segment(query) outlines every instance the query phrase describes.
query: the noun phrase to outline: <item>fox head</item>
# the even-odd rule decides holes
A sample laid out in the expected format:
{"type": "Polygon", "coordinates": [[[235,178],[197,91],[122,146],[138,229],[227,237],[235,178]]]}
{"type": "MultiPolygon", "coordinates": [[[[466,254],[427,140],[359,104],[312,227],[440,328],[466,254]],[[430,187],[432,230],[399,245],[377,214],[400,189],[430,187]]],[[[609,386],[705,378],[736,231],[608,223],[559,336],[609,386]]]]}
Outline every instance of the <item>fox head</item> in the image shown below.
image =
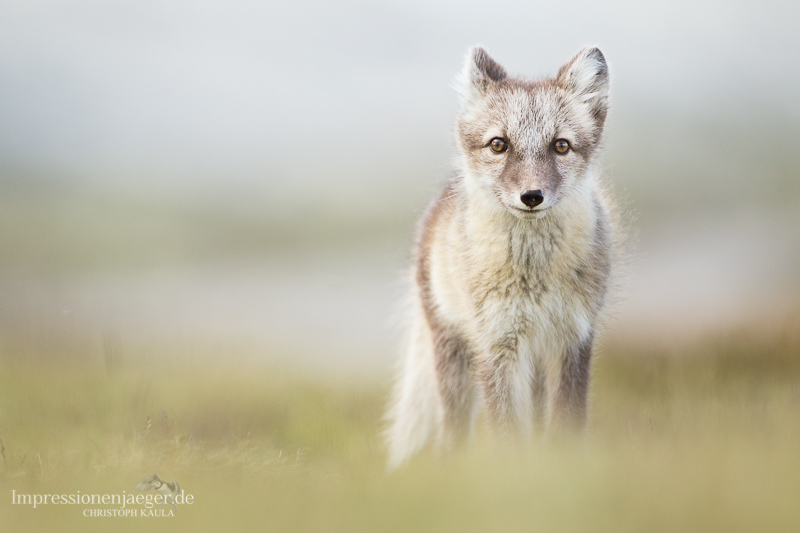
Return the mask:
{"type": "Polygon", "coordinates": [[[461,169],[470,194],[482,195],[519,218],[541,218],[567,194],[583,182],[599,149],[608,105],[608,67],[600,49],[588,47],[582,50],[561,68],[553,79],[531,80],[509,77],[505,69],[488,55],[484,49],[477,47],[471,50],[457,85],[462,100],[456,123],[456,134],[461,169]]]}

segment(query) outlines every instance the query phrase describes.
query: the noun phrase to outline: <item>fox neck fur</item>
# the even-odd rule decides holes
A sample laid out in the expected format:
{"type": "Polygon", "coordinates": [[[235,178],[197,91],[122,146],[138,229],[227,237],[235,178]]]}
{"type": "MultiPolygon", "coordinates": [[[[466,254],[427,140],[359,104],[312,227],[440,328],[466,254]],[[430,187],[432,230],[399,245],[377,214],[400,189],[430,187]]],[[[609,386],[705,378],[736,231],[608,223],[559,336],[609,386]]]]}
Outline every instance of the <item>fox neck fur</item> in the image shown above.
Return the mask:
{"type": "Polygon", "coordinates": [[[491,334],[492,330],[504,330],[505,335],[531,336],[537,330],[555,329],[563,340],[570,342],[587,338],[591,332],[591,326],[602,307],[609,261],[608,242],[608,218],[597,183],[588,174],[543,217],[534,219],[519,219],[498,206],[497,202],[471,187],[469,179],[455,178],[448,183],[426,217],[418,247],[417,280],[426,303],[428,317],[463,330],[473,343],[485,344],[482,333],[491,334]]]}

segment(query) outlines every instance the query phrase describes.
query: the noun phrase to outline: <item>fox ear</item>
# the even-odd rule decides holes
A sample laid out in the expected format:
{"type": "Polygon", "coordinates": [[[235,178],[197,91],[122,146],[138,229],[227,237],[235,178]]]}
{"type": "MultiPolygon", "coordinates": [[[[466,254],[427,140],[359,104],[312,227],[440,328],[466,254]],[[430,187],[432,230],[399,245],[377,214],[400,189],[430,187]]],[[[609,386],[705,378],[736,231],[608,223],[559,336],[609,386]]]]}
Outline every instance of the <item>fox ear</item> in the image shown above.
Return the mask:
{"type": "Polygon", "coordinates": [[[484,95],[489,91],[492,85],[506,78],[507,74],[506,70],[498,63],[493,59],[489,55],[482,47],[477,46],[472,48],[468,55],[464,66],[456,84],[457,89],[461,94],[465,102],[468,102],[474,98],[484,95]]]}
{"type": "Polygon", "coordinates": [[[566,64],[560,68],[556,77],[557,83],[562,87],[577,97],[579,101],[589,103],[596,115],[604,118],[608,107],[608,96],[609,76],[608,67],[604,55],[597,47],[586,47],[579,52],[566,64]]]}

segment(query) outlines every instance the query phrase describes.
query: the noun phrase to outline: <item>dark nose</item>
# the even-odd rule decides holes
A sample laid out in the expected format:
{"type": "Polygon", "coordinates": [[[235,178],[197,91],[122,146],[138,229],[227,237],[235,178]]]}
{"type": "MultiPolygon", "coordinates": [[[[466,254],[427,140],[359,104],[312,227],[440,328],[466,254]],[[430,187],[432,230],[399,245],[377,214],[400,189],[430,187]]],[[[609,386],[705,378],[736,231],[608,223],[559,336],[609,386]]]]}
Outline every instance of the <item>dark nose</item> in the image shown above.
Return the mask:
{"type": "Polygon", "coordinates": [[[531,208],[536,207],[544,201],[544,197],[541,190],[525,190],[521,195],[521,201],[527,206],[531,208]]]}

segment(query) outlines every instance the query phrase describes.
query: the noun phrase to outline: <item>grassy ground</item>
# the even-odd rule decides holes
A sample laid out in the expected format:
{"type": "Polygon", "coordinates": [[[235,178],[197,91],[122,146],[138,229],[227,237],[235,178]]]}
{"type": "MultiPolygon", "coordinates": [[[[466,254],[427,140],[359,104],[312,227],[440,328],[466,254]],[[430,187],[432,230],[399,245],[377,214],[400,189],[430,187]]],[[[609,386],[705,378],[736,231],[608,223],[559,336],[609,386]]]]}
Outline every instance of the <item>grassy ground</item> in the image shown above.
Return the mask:
{"type": "Polygon", "coordinates": [[[481,430],[474,446],[443,458],[427,454],[391,476],[384,473],[380,421],[389,385],[387,381],[312,380],[265,367],[191,363],[116,362],[112,367],[68,353],[0,357],[0,436],[4,455],[0,460],[0,513],[3,531],[60,531],[170,529],[205,531],[229,530],[358,532],[362,531],[799,531],[800,519],[800,338],[786,332],[761,339],[744,333],[658,353],[608,346],[594,367],[591,427],[584,442],[535,442],[526,449],[495,443],[481,430]],[[195,500],[167,518],[83,517],[83,509],[115,507],[98,505],[11,505],[12,491],[29,494],[120,494],[154,471],[167,480],[176,479],[195,500]]]}

